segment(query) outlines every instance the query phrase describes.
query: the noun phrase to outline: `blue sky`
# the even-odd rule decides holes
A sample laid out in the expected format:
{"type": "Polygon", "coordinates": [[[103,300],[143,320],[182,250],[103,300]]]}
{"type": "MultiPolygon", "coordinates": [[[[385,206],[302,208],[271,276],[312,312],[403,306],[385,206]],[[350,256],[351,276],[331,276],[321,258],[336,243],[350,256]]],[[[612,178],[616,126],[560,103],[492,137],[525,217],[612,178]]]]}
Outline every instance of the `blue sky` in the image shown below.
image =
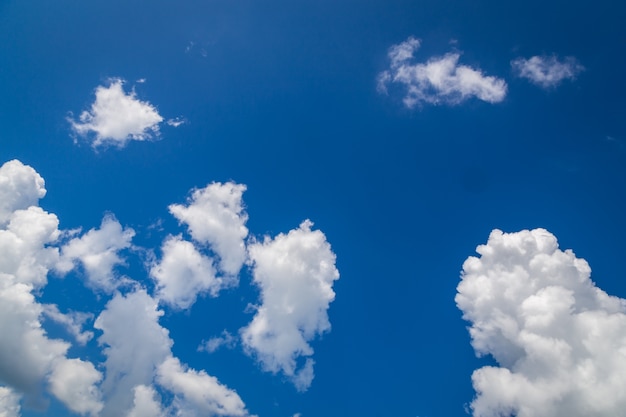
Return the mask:
{"type": "Polygon", "coordinates": [[[0,416],[319,416],[611,416],[626,408],[626,286],[620,271],[625,256],[626,108],[625,7],[615,2],[367,1],[59,1],[1,2],[0,8],[0,333],[0,416]]]}

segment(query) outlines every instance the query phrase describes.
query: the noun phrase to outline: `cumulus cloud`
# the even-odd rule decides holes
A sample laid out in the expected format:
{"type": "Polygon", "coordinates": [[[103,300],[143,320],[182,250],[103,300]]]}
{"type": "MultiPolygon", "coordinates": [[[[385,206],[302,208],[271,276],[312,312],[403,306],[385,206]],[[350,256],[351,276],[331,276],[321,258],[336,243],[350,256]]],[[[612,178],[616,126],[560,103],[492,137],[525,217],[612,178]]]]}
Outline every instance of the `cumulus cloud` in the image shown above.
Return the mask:
{"type": "Polygon", "coordinates": [[[516,75],[522,78],[526,78],[534,84],[543,88],[550,88],[558,86],[564,80],[574,80],[578,74],[584,71],[584,67],[573,57],[566,57],[561,61],[555,56],[534,56],[528,59],[522,58],[521,57],[511,61],[511,65],[516,75]]]}
{"type": "Polygon", "coordinates": [[[49,378],[49,382],[51,387],[51,392],[71,410],[82,415],[88,414],[94,416],[98,415],[103,406],[100,397],[100,391],[96,385],[102,378],[102,374],[96,370],[93,364],[77,359],[61,360],[55,367],[49,378]]]}
{"type": "Polygon", "coordinates": [[[14,211],[18,209],[25,209],[29,207],[38,205],[38,201],[45,196],[46,192],[44,179],[31,167],[23,164],[17,160],[13,160],[3,164],[0,168],[0,226],[6,225],[14,211]]]}
{"type": "Polygon", "coordinates": [[[185,309],[190,307],[195,301],[199,294],[208,293],[212,296],[216,296],[221,289],[237,282],[233,279],[218,278],[211,258],[201,254],[192,243],[184,240],[179,236],[171,236],[164,241],[162,248],[163,255],[161,260],[151,268],[150,275],[157,281],[157,294],[160,299],[176,308],[185,309]]]}
{"type": "Polygon", "coordinates": [[[165,417],[166,415],[161,405],[161,402],[156,391],[152,386],[138,385],[133,390],[134,394],[133,407],[125,417],[165,417]]]}
{"type": "Polygon", "coordinates": [[[45,380],[49,385],[50,391],[63,402],[72,402],[71,409],[80,413],[96,413],[98,407],[94,385],[99,375],[92,364],[78,360],[68,360],[65,356],[70,346],[66,341],[48,338],[42,324],[41,317],[46,309],[59,320],[63,315],[54,307],[46,307],[36,301],[34,293],[41,291],[46,284],[48,271],[59,262],[59,250],[53,246],[60,235],[57,216],[46,212],[36,205],[38,198],[44,196],[43,179],[32,169],[14,160],[0,167],[0,195],[7,196],[12,212],[4,214],[6,221],[0,228],[0,332],[3,336],[0,340],[0,380],[11,387],[11,392],[4,388],[0,394],[0,406],[7,415],[16,415],[19,411],[17,391],[38,402],[45,380]],[[18,184],[24,185],[24,194],[18,184]]]}
{"type": "Polygon", "coordinates": [[[74,131],[79,135],[90,138],[94,147],[105,145],[111,145],[123,147],[131,140],[141,141],[150,140],[159,134],[159,125],[164,119],[153,105],[146,101],[142,101],[138,99],[134,90],[128,93],[124,92],[123,85],[124,81],[118,78],[109,79],[108,86],[102,85],[97,87],[95,93],[95,100],[90,109],[81,112],[78,122],[70,117],[69,121],[74,131]]]}
{"type": "Polygon", "coordinates": [[[147,388],[155,379],[158,385],[174,394],[174,399],[171,407],[181,416],[217,415],[240,416],[248,415],[243,402],[236,392],[219,383],[217,379],[203,371],[197,371],[189,368],[172,355],[171,349],[173,342],[169,337],[169,332],[157,322],[164,313],[158,309],[158,302],[143,289],[139,288],[127,295],[116,294],[96,321],[95,327],[103,331],[99,341],[104,347],[106,375],[102,388],[106,404],[102,413],[103,417],[129,414],[138,416],[151,415],[147,413],[151,410],[163,410],[157,405],[155,392],[147,388]]]}
{"type": "Polygon", "coordinates": [[[491,355],[499,365],[480,368],[473,373],[472,382],[477,394],[470,406],[475,417],[515,416],[520,417],[593,417],[621,415],[626,406],[626,300],[610,296],[595,285],[590,278],[591,270],[586,261],[576,257],[571,250],[560,250],[555,236],[543,229],[507,234],[494,229],[487,243],[476,248],[481,257],[469,257],[465,262],[455,302],[471,325],[469,329],[475,351],[480,355],[491,355]]]}
{"type": "Polygon", "coordinates": [[[414,63],[414,56],[421,44],[418,39],[409,36],[407,40],[390,48],[388,54],[390,65],[389,69],[379,74],[378,79],[378,90],[386,94],[390,86],[398,84],[404,91],[404,103],[409,109],[426,104],[440,104],[455,105],[473,97],[491,103],[501,102],[506,97],[507,87],[505,80],[496,77],[483,75],[481,71],[459,63],[460,53],[449,53],[439,57],[433,57],[425,63],[414,63]]]}
{"type": "Polygon", "coordinates": [[[251,323],[240,331],[243,344],[249,353],[254,355],[266,371],[275,373],[281,371],[292,381],[298,390],[307,390],[314,376],[313,369],[314,362],[310,357],[313,353],[313,348],[307,343],[318,335],[331,329],[327,311],[335,296],[332,285],[340,277],[335,265],[335,256],[324,234],[320,230],[311,231],[312,223],[307,220],[302,223],[299,228],[292,230],[287,234],[280,234],[273,239],[266,237],[264,241],[254,243],[249,246],[249,254],[252,265],[254,281],[261,291],[261,305],[256,307],[256,313],[251,323]],[[296,361],[299,357],[308,357],[303,365],[298,367],[296,361]]]}
{"type": "Polygon", "coordinates": [[[0,417],[19,417],[21,408],[20,405],[20,395],[16,393],[11,389],[6,387],[0,386],[0,417]]]}
{"type": "Polygon", "coordinates": [[[173,204],[169,206],[170,213],[182,223],[186,224],[194,240],[202,244],[208,244],[219,258],[219,269],[228,275],[236,275],[245,261],[246,255],[244,240],[248,234],[248,230],[245,226],[248,217],[244,209],[242,201],[242,194],[246,189],[245,185],[230,182],[224,183],[214,182],[204,188],[194,190],[186,205],[173,204]]]}
{"type": "Polygon", "coordinates": [[[169,337],[169,332],[157,322],[163,313],[158,307],[157,302],[141,288],[127,295],[117,294],[107,304],[105,309],[96,320],[94,327],[103,332],[97,341],[104,347],[106,376],[102,384],[102,389],[106,404],[102,416],[119,416],[131,408],[134,398],[133,389],[139,385],[151,385],[156,367],[170,355],[170,350],[173,343],[169,337]]]}
{"type": "Polygon", "coordinates": [[[196,371],[181,364],[177,358],[171,356],[158,366],[157,380],[160,385],[178,395],[175,406],[179,411],[179,415],[188,416],[248,416],[245,405],[237,393],[223,385],[214,377],[203,371],[196,371]]]}
{"type": "Polygon", "coordinates": [[[123,228],[119,222],[111,215],[107,215],[103,219],[99,229],[91,229],[81,237],[73,239],[62,247],[62,254],[60,262],[55,268],[64,274],[71,270],[78,261],[86,271],[87,282],[92,288],[105,291],[110,293],[126,281],[114,274],[114,268],[124,263],[118,252],[122,250],[130,248],[132,239],[136,233],[130,228],[123,228]]]}

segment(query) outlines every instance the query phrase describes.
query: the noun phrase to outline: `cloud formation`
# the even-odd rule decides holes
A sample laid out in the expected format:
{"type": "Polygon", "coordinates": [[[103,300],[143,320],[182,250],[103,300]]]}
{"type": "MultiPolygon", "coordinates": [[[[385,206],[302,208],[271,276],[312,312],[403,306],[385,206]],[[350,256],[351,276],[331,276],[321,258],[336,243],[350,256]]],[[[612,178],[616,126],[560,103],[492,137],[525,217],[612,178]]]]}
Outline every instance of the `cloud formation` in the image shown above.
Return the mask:
{"type": "Polygon", "coordinates": [[[312,224],[309,220],[302,222],[299,228],[292,230],[287,234],[280,234],[274,238],[267,237],[261,242],[252,243],[249,247],[249,254],[252,265],[254,281],[261,291],[261,304],[256,307],[256,313],[250,324],[240,330],[242,342],[247,351],[258,360],[266,371],[276,373],[280,371],[289,378],[300,392],[308,389],[314,376],[313,369],[314,362],[310,357],[313,353],[313,349],[308,342],[331,328],[327,311],[335,296],[332,286],[340,276],[335,266],[335,256],[324,234],[318,230],[311,230],[312,224]],[[297,367],[297,358],[306,357],[304,364],[297,367]]]}
{"type": "Polygon", "coordinates": [[[0,417],[19,417],[21,408],[19,403],[20,401],[20,395],[17,394],[9,388],[0,386],[0,417]]]}
{"type": "Polygon", "coordinates": [[[414,63],[414,56],[421,44],[419,39],[410,37],[405,41],[391,47],[388,52],[391,67],[378,75],[378,90],[386,94],[392,85],[399,85],[404,92],[403,102],[409,109],[426,104],[437,104],[457,105],[472,97],[491,103],[501,102],[506,97],[507,87],[505,80],[492,76],[486,76],[479,70],[458,63],[460,57],[459,53],[448,53],[443,56],[430,58],[426,63],[414,63]]]}
{"type": "Polygon", "coordinates": [[[208,245],[219,258],[219,269],[228,275],[237,275],[246,259],[246,250],[244,240],[248,234],[248,230],[245,225],[248,216],[243,207],[242,196],[247,186],[232,182],[222,183],[214,182],[201,189],[194,190],[188,201],[188,205],[173,204],[169,206],[170,213],[187,226],[192,238],[197,242],[204,245],[208,245]]]}
{"type": "Polygon", "coordinates": [[[626,300],[607,295],[590,280],[591,270],[586,261],[576,257],[571,250],[560,250],[555,236],[543,229],[507,234],[494,229],[487,243],[476,248],[481,257],[470,257],[465,261],[456,299],[457,305],[471,325],[469,329],[475,351],[480,355],[491,355],[499,365],[480,368],[473,373],[472,380],[477,395],[470,406],[475,417],[555,417],[560,416],[593,417],[621,415],[626,407],[626,300]]]}
{"type": "Polygon", "coordinates": [[[59,264],[55,267],[59,272],[66,273],[73,269],[77,261],[81,264],[85,271],[88,285],[92,288],[110,293],[127,281],[117,276],[114,272],[114,268],[125,263],[118,253],[122,250],[130,248],[132,238],[136,235],[132,228],[123,228],[113,215],[107,215],[103,219],[99,229],[92,229],[79,238],[74,238],[62,247],[62,254],[59,264]]]}
{"type": "Polygon", "coordinates": [[[86,110],[81,113],[78,121],[71,118],[68,119],[75,133],[89,139],[94,147],[105,145],[111,145],[123,148],[130,140],[140,141],[151,140],[159,135],[159,125],[164,119],[152,104],[138,99],[134,90],[126,94],[123,88],[124,81],[118,77],[109,80],[108,85],[97,86],[95,93],[95,100],[92,104],[90,110],[86,110]]]}
{"type": "Polygon", "coordinates": [[[519,57],[510,62],[514,73],[519,77],[527,79],[534,84],[545,89],[556,87],[563,81],[568,79],[573,81],[585,68],[573,57],[566,57],[561,61],[555,56],[547,56],[534,56],[528,59],[519,57]]]}

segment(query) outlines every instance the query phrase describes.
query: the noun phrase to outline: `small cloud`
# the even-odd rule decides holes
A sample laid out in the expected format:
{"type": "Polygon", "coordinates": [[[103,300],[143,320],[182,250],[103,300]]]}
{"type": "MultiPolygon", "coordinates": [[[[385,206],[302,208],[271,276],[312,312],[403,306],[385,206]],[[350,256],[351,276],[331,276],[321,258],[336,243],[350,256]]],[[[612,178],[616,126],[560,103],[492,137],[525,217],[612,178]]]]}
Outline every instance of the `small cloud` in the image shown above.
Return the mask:
{"type": "Polygon", "coordinates": [[[470,98],[474,97],[490,103],[500,102],[505,98],[507,90],[506,82],[502,79],[492,76],[485,76],[481,71],[459,63],[460,54],[455,52],[429,59],[426,63],[414,63],[414,55],[421,45],[421,40],[409,36],[407,40],[390,48],[388,54],[390,65],[389,69],[380,73],[377,80],[377,88],[379,92],[387,94],[390,86],[395,84],[401,86],[405,92],[403,102],[407,108],[412,108],[426,104],[437,104],[457,105],[470,98]]]}
{"type": "Polygon", "coordinates": [[[94,148],[105,145],[112,145],[122,148],[131,140],[142,141],[153,139],[159,135],[159,125],[164,119],[152,104],[138,99],[134,90],[128,93],[123,90],[123,80],[119,78],[112,78],[107,86],[96,87],[95,100],[90,109],[82,112],[78,121],[68,118],[74,132],[80,136],[90,139],[94,148]]]}
{"type": "Polygon", "coordinates": [[[226,330],[222,331],[221,336],[210,338],[207,342],[203,341],[198,348],[198,351],[205,351],[209,353],[212,353],[222,347],[227,347],[225,348],[231,349],[235,347],[237,341],[236,337],[231,334],[226,330]]]}
{"type": "Polygon", "coordinates": [[[534,56],[528,59],[522,58],[517,58],[511,62],[512,69],[518,77],[527,79],[534,84],[545,89],[556,87],[564,80],[574,80],[578,74],[586,69],[573,57],[565,57],[562,61],[554,56],[534,56]]]}
{"type": "Polygon", "coordinates": [[[141,83],[145,83],[146,82],[146,78],[141,78],[137,80],[136,83],[141,84],[141,83]]]}
{"type": "Polygon", "coordinates": [[[176,118],[167,119],[166,124],[173,127],[178,127],[183,124],[187,123],[187,122],[184,118],[180,117],[176,117],[176,118]]]}

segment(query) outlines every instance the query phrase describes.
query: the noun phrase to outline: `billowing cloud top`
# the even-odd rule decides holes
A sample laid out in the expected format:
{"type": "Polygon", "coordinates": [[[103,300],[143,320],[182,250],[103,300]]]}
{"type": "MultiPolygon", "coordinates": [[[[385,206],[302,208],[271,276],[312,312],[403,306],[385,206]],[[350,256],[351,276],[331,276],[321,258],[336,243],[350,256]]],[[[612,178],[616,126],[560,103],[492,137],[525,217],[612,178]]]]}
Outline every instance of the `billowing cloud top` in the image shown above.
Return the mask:
{"type": "Polygon", "coordinates": [[[287,234],[280,234],[273,239],[267,237],[264,241],[252,244],[249,249],[250,257],[253,267],[254,281],[261,290],[261,302],[251,323],[241,330],[242,341],[247,349],[256,356],[266,370],[274,373],[281,371],[292,380],[298,390],[307,390],[313,378],[313,360],[308,358],[301,368],[297,370],[296,359],[302,356],[309,357],[314,353],[309,343],[315,336],[330,329],[327,311],[335,296],[332,285],[340,277],[335,265],[335,257],[323,233],[318,230],[311,230],[312,225],[311,221],[304,221],[297,230],[292,230],[287,234]]]}
{"type": "Polygon", "coordinates": [[[561,251],[554,236],[545,229],[507,234],[494,229],[487,243],[476,248],[481,257],[470,257],[465,261],[456,299],[457,305],[471,325],[470,332],[474,349],[479,355],[492,355],[500,367],[487,366],[474,371],[472,380],[477,396],[471,404],[474,417],[516,416],[521,417],[593,417],[622,415],[626,405],[626,300],[609,296],[590,280],[591,269],[585,260],[577,258],[571,250],[561,251]]]}
{"type": "Polygon", "coordinates": [[[164,119],[153,105],[146,101],[142,101],[137,98],[134,90],[127,94],[123,89],[123,80],[116,78],[109,80],[108,86],[101,85],[96,88],[95,100],[90,109],[81,112],[78,122],[70,118],[69,121],[73,129],[78,135],[88,138],[92,141],[92,146],[111,145],[123,148],[130,140],[142,141],[151,139],[157,136],[159,132],[159,125],[164,119]]]}
{"type": "Polygon", "coordinates": [[[421,45],[420,40],[410,37],[405,41],[391,47],[388,53],[390,68],[378,75],[378,88],[380,92],[386,93],[391,85],[400,85],[405,92],[403,102],[409,109],[426,104],[441,104],[456,105],[472,97],[491,103],[501,102],[506,96],[507,86],[505,81],[496,77],[483,75],[481,71],[465,65],[459,65],[460,53],[449,53],[441,57],[430,58],[426,63],[413,63],[414,55],[421,45]]]}
{"type": "Polygon", "coordinates": [[[518,58],[512,61],[511,65],[516,75],[522,78],[526,78],[534,84],[544,88],[550,88],[555,87],[563,81],[568,79],[573,80],[580,73],[584,71],[584,67],[573,57],[567,57],[560,61],[556,56],[534,56],[528,59],[522,58],[518,58]]]}

